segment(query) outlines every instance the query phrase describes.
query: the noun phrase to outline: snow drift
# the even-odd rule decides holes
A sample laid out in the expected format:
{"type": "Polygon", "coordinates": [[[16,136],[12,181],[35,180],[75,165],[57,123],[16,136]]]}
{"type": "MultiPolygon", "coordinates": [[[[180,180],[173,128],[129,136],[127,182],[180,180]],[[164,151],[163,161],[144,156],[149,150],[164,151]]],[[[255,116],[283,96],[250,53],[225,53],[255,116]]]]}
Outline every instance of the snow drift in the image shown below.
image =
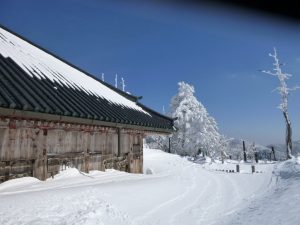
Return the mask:
{"type": "Polygon", "coordinates": [[[295,158],[281,163],[275,166],[272,179],[265,194],[264,194],[259,197],[254,199],[242,210],[234,217],[227,221],[230,224],[243,224],[247,225],[260,224],[295,225],[298,225],[300,217],[300,206],[299,208],[300,196],[299,192],[300,186],[300,159],[295,158]]]}

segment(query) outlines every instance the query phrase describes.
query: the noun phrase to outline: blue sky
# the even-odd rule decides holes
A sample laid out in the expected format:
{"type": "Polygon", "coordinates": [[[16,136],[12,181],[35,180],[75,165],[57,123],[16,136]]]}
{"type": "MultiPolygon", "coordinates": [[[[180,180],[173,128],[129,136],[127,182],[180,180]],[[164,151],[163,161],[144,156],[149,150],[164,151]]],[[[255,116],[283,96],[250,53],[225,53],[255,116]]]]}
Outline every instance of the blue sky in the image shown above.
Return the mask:
{"type": "MultiPolygon", "coordinates": [[[[127,90],[134,94],[143,96],[143,103],[161,112],[164,105],[167,111],[172,96],[176,94],[178,81],[185,81],[195,86],[197,96],[219,124],[220,131],[229,137],[236,137],[264,144],[275,143],[283,143],[285,129],[282,113],[276,108],[280,100],[279,94],[270,92],[279,84],[275,78],[261,73],[257,70],[272,68],[272,61],[268,54],[276,45],[281,60],[287,63],[283,70],[294,75],[288,84],[294,86],[300,83],[300,24],[290,23],[278,19],[239,10],[203,6],[195,8],[170,5],[158,5],[134,2],[85,0],[61,1],[54,0],[50,1],[29,0],[25,1],[10,0],[1,2],[0,13],[0,23],[76,65],[95,75],[105,74],[105,80],[113,85],[115,73],[125,78],[127,90]]],[[[293,139],[300,140],[300,91],[291,93],[289,111],[293,126],[293,139]]]]}

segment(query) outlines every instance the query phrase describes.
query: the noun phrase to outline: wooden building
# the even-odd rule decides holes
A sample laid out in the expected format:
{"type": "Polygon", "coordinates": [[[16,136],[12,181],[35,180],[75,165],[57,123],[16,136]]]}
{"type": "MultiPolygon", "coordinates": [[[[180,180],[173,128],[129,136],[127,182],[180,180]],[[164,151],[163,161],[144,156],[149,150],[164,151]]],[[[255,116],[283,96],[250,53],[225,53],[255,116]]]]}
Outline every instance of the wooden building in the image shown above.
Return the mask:
{"type": "Polygon", "coordinates": [[[84,172],[92,170],[104,170],[108,168],[112,168],[133,173],[141,173],[143,168],[143,137],[149,133],[156,133],[169,134],[173,132],[173,120],[150,109],[138,102],[139,98],[121,91],[102,81],[7,29],[0,26],[0,182],[10,179],[25,176],[32,176],[43,180],[57,173],[62,168],[66,166],[73,166],[84,172]]]}

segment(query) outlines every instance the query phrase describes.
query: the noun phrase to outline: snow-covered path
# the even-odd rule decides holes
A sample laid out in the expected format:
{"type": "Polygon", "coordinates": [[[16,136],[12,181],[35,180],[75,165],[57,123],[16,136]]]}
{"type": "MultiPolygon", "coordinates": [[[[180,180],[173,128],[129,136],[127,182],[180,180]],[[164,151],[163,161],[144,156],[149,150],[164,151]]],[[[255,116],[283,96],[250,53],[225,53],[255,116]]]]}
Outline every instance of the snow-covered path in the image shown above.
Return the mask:
{"type": "MultiPolygon", "coordinates": [[[[0,184],[0,224],[105,224],[158,225],[176,224],[180,225],[207,224],[221,224],[236,214],[253,199],[269,190],[275,184],[272,180],[272,171],[274,166],[270,164],[258,166],[262,173],[251,174],[246,172],[250,169],[250,165],[242,165],[242,173],[238,174],[216,171],[215,167],[219,169],[224,165],[201,165],[192,163],[178,156],[169,154],[156,150],[146,149],[144,153],[145,163],[145,171],[150,171],[154,174],[129,174],[112,170],[105,172],[94,171],[87,175],[82,174],[74,169],[70,169],[45,182],[39,181],[33,178],[24,178],[10,181],[0,184]]],[[[235,164],[228,164],[223,167],[235,168],[235,164]]]]}

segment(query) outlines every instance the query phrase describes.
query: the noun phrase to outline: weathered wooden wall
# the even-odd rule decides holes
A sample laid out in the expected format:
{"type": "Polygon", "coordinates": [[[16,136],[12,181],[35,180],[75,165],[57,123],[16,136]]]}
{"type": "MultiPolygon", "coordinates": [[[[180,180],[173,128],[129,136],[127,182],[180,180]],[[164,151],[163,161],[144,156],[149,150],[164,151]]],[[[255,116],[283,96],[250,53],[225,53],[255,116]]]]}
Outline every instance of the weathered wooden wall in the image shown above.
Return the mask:
{"type": "Polygon", "coordinates": [[[143,146],[142,141],[144,135],[142,131],[117,128],[113,128],[49,122],[42,121],[26,120],[7,118],[1,118],[0,123],[0,182],[17,177],[28,176],[32,176],[44,180],[50,176],[54,175],[65,166],[73,166],[84,172],[88,172],[91,170],[104,170],[110,168],[121,170],[133,173],[142,173],[143,167],[143,146]]]}

